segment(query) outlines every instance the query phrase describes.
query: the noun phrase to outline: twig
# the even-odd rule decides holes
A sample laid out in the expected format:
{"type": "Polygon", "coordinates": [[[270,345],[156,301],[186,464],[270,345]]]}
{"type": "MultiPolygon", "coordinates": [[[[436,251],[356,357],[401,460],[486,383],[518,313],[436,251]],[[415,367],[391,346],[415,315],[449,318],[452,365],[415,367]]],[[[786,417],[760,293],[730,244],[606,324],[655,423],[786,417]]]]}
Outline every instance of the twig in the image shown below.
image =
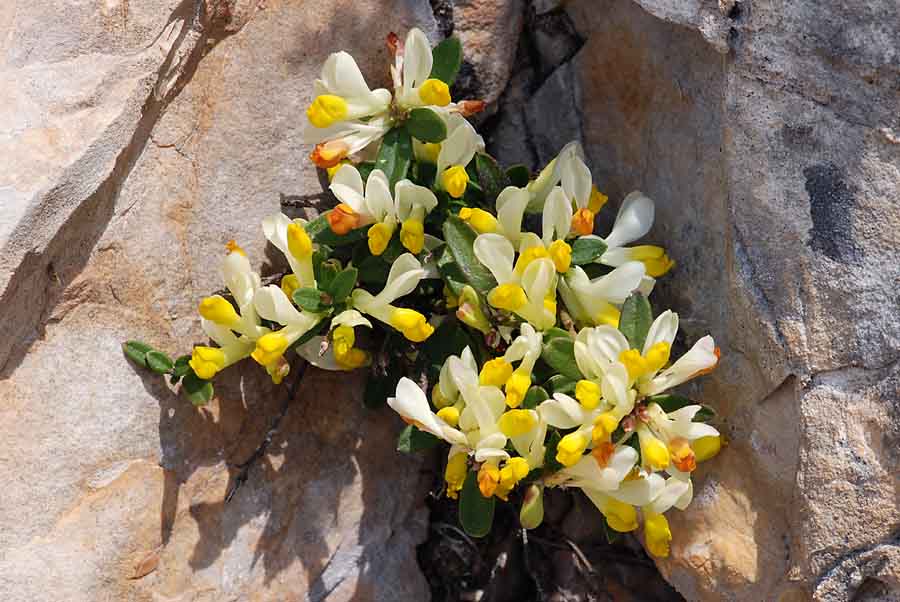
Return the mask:
{"type": "Polygon", "coordinates": [[[545,595],[538,578],[535,574],[531,565],[530,557],[528,547],[528,537],[527,530],[523,528],[520,532],[523,548],[523,558],[526,570],[535,585],[536,593],[536,600],[539,602],[543,602],[545,599],[545,595]]]}
{"type": "Polygon", "coordinates": [[[292,370],[296,375],[282,403],[278,413],[273,420],[263,439],[251,455],[242,463],[234,465],[239,471],[232,486],[225,498],[225,503],[229,503],[239,488],[246,482],[252,467],[265,453],[278,429],[290,406],[291,401],[295,398],[308,364],[304,359],[298,358],[299,362],[292,370]]]}
{"type": "Polygon", "coordinates": [[[437,531],[442,532],[449,530],[457,534],[471,547],[474,552],[479,553],[477,546],[474,542],[465,532],[451,524],[442,522],[440,523],[432,523],[431,527],[437,531]]]}

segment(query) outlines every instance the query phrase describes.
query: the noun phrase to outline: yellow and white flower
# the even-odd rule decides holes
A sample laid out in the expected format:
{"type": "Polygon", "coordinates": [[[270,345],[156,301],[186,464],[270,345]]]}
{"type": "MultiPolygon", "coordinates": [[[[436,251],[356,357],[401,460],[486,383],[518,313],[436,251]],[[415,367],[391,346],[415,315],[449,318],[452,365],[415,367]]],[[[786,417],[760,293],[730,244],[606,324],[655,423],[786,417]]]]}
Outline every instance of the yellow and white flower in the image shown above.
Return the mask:
{"type": "Polygon", "coordinates": [[[369,353],[355,346],[355,326],[372,327],[371,322],[356,310],[350,309],[342,312],[332,318],[331,323],[332,330],[329,336],[316,336],[297,348],[297,353],[313,365],[321,369],[336,371],[343,370],[351,370],[371,364],[371,357],[369,353]]]}
{"type": "Polygon", "coordinates": [[[645,281],[645,269],[643,263],[631,261],[623,264],[607,274],[591,280],[580,266],[573,266],[558,283],[561,298],[573,319],[580,325],[599,325],[603,324],[618,327],[621,306],[630,294],[636,290],[643,292],[642,285],[645,281]]]}
{"type": "Polygon", "coordinates": [[[355,289],[352,293],[352,306],[361,312],[369,315],[398,330],[410,341],[421,342],[428,338],[434,330],[423,315],[416,310],[397,307],[391,304],[399,298],[409,294],[415,289],[420,281],[429,274],[415,256],[409,253],[404,253],[393,262],[384,288],[376,296],[363,289],[355,289]]]}
{"type": "Polygon", "coordinates": [[[201,300],[198,310],[201,316],[201,327],[208,337],[217,343],[218,347],[195,346],[189,364],[200,379],[211,379],[222,369],[239,361],[250,355],[258,338],[269,332],[267,328],[262,327],[253,302],[254,296],[260,285],[260,277],[252,268],[243,250],[231,241],[228,246],[229,252],[222,264],[221,272],[227,288],[237,305],[237,309],[226,299],[218,295],[209,296],[201,300]]]}
{"type": "Polygon", "coordinates": [[[498,285],[488,294],[488,301],[493,307],[513,312],[526,320],[538,330],[543,331],[553,326],[556,321],[556,267],[536,236],[521,238],[519,259],[515,262],[515,252],[511,242],[503,234],[480,234],[474,242],[474,252],[477,258],[493,275],[498,285]],[[528,249],[538,249],[544,253],[534,253],[528,249]]]}
{"type": "Polygon", "coordinates": [[[283,356],[287,349],[323,319],[322,315],[298,310],[280,287],[275,285],[268,285],[257,290],[254,296],[254,305],[259,315],[264,319],[281,324],[283,328],[265,334],[257,339],[255,347],[251,355],[258,363],[265,367],[277,384],[289,372],[289,366],[283,356]]]}
{"type": "Polygon", "coordinates": [[[359,152],[382,137],[393,125],[388,113],[392,98],[391,93],[385,89],[370,90],[354,59],[344,51],[330,54],[324,65],[320,77],[315,83],[315,97],[307,112],[308,122],[302,133],[303,143],[317,145],[312,155],[313,161],[320,167],[331,167],[346,157],[359,152]]]}
{"type": "Polygon", "coordinates": [[[485,147],[483,139],[469,122],[458,113],[450,112],[439,112],[447,124],[447,136],[441,144],[436,159],[436,184],[454,198],[461,198],[465,192],[469,179],[465,168],[473,158],[476,152],[482,152],[485,147]]]}
{"type": "Polygon", "coordinates": [[[431,46],[425,34],[419,28],[413,28],[408,33],[402,48],[398,47],[395,57],[395,62],[390,69],[394,83],[397,103],[401,108],[412,108],[426,106],[444,107],[452,103],[448,85],[443,81],[429,77],[433,67],[433,58],[431,46]]]}
{"type": "Polygon", "coordinates": [[[391,194],[389,180],[381,170],[375,169],[369,174],[364,188],[361,176],[356,168],[351,165],[343,165],[334,175],[330,188],[341,203],[329,216],[329,222],[336,233],[343,234],[352,229],[374,223],[368,232],[368,244],[371,254],[378,256],[385,251],[398,225],[400,225],[400,239],[405,248],[416,255],[425,248],[424,219],[437,205],[437,199],[432,191],[405,179],[398,182],[395,187],[396,198],[391,194]]]}
{"type": "Polygon", "coordinates": [[[312,259],[314,245],[311,238],[305,230],[306,221],[301,219],[292,220],[282,213],[278,213],[263,219],[262,226],[265,237],[286,256],[293,274],[286,276],[282,281],[282,288],[288,296],[298,287],[316,287],[312,259]]]}
{"type": "Polygon", "coordinates": [[[632,247],[624,246],[645,236],[653,225],[655,209],[653,201],[638,190],[628,194],[622,202],[612,229],[609,235],[603,239],[608,248],[597,262],[612,267],[620,266],[629,261],[641,261],[645,266],[647,275],[652,278],[657,278],[665,274],[674,266],[674,262],[670,259],[663,248],[655,245],[640,245],[632,247]]]}

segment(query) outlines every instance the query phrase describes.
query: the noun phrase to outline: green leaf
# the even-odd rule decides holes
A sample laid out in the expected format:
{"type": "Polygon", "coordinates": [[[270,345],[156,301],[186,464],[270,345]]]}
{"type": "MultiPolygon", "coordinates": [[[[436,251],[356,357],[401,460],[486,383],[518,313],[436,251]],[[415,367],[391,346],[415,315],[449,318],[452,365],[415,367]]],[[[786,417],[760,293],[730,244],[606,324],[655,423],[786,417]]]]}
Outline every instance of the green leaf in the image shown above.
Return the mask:
{"type": "Polygon", "coordinates": [[[586,238],[582,237],[575,240],[572,246],[571,264],[576,265],[582,265],[591,263],[600,258],[607,249],[606,243],[602,240],[598,238],[586,238]]]}
{"type": "Polygon", "coordinates": [[[168,374],[174,366],[173,360],[166,354],[162,352],[153,350],[147,352],[146,357],[147,366],[152,370],[158,374],[168,374]]]}
{"type": "Polygon", "coordinates": [[[324,289],[332,298],[332,304],[341,303],[349,296],[356,284],[358,275],[358,270],[353,267],[348,267],[338,273],[334,277],[324,289]]]}
{"type": "Polygon", "coordinates": [[[476,472],[470,471],[467,475],[460,493],[459,510],[459,519],[463,528],[468,535],[478,538],[483,537],[489,533],[492,525],[495,505],[495,497],[483,498],[478,486],[476,472]]]}
{"type": "Polygon", "coordinates": [[[196,406],[206,405],[212,397],[214,390],[211,382],[200,378],[196,374],[191,371],[182,378],[182,389],[185,393],[190,401],[196,406]]]}
{"type": "Polygon", "coordinates": [[[173,385],[177,384],[182,377],[193,371],[189,364],[192,357],[191,355],[182,355],[175,360],[170,379],[170,383],[173,385]]]}
{"type": "Polygon", "coordinates": [[[555,337],[543,345],[542,358],[559,374],[575,380],[579,380],[583,378],[575,360],[574,351],[574,340],[569,337],[555,337]]]}
{"type": "Polygon", "coordinates": [[[149,368],[146,357],[148,352],[153,351],[152,347],[140,341],[135,340],[131,340],[124,343],[122,347],[124,352],[127,357],[142,367],[149,368]]]}
{"type": "Polygon", "coordinates": [[[444,122],[433,110],[426,108],[415,108],[410,111],[409,116],[406,122],[406,127],[411,136],[423,142],[432,143],[438,143],[443,141],[447,136],[447,128],[444,122]]]}
{"type": "Polygon", "coordinates": [[[577,384],[577,380],[568,377],[561,374],[557,374],[548,379],[546,384],[552,393],[559,393],[570,394],[574,392],[577,384]]]}
{"type": "Polygon", "coordinates": [[[511,185],[522,188],[528,185],[530,178],[530,171],[526,165],[518,164],[509,167],[506,171],[506,175],[511,185]]]}
{"type": "Polygon", "coordinates": [[[317,253],[313,255],[314,277],[319,288],[325,291],[340,270],[340,263],[336,260],[322,260],[317,253]]]}
{"type": "Polygon", "coordinates": [[[544,468],[546,473],[553,473],[564,467],[556,458],[558,445],[562,438],[560,434],[557,430],[554,429],[549,431],[545,444],[544,468]]]}
{"type": "Polygon", "coordinates": [[[555,338],[567,338],[571,339],[572,335],[567,331],[561,328],[557,327],[552,327],[544,332],[543,337],[543,341],[546,343],[555,338]]]}
{"type": "Polygon", "coordinates": [[[454,260],[453,255],[447,246],[444,246],[440,252],[436,264],[439,272],[444,280],[455,296],[459,297],[462,293],[464,286],[466,285],[465,276],[459,266],[454,260]]]}
{"type": "Polygon", "coordinates": [[[462,46],[458,38],[454,37],[448,37],[434,47],[432,51],[433,59],[433,64],[430,78],[438,79],[446,83],[448,86],[453,84],[461,66],[462,62],[462,46]]]}
{"type": "Polygon", "coordinates": [[[295,304],[307,311],[314,313],[320,313],[326,310],[327,306],[323,303],[320,291],[314,288],[304,287],[294,291],[292,298],[295,304]]]}
{"type": "Polygon", "coordinates": [[[534,409],[542,402],[549,398],[548,392],[542,387],[534,385],[530,387],[525,396],[522,403],[522,409],[534,409]]]}
{"type": "Polygon", "coordinates": [[[493,204],[500,193],[508,184],[506,175],[499,166],[494,158],[489,155],[482,153],[475,154],[475,161],[478,177],[478,181],[484,193],[485,200],[493,204]]]}
{"type": "Polygon", "coordinates": [[[639,292],[635,292],[627,298],[623,306],[620,318],[619,329],[626,338],[633,349],[641,351],[653,319],[652,311],[648,299],[639,292]]]}
{"type": "Polygon", "coordinates": [[[497,284],[491,272],[482,265],[474,255],[473,245],[477,234],[464,221],[457,216],[451,214],[443,224],[443,232],[445,241],[454,261],[467,282],[478,292],[485,295],[497,284]]]}
{"type": "Polygon", "coordinates": [[[421,355],[428,365],[440,368],[451,355],[460,355],[466,346],[472,346],[471,340],[459,321],[455,319],[445,319],[432,335],[422,345],[421,355]]]}
{"type": "Polygon", "coordinates": [[[544,517],[543,494],[543,488],[535,484],[531,484],[525,490],[522,505],[520,511],[520,523],[524,529],[536,529],[542,522],[544,517]]]}
{"type": "Polygon", "coordinates": [[[408,425],[401,433],[398,438],[397,451],[404,453],[414,453],[431,449],[442,441],[430,433],[421,430],[412,425],[408,425]]]}
{"type": "Polygon", "coordinates": [[[359,282],[371,285],[380,285],[383,287],[386,282],[389,273],[390,265],[385,262],[379,257],[368,255],[358,262],[353,262],[358,266],[359,274],[359,282]]]}
{"type": "Polygon", "coordinates": [[[389,179],[391,190],[393,190],[395,184],[406,177],[412,157],[412,144],[410,135],[406,127],[400,126],[392,129],[384,136],[376,158],[375,167],[382,170],[389,179]]]}

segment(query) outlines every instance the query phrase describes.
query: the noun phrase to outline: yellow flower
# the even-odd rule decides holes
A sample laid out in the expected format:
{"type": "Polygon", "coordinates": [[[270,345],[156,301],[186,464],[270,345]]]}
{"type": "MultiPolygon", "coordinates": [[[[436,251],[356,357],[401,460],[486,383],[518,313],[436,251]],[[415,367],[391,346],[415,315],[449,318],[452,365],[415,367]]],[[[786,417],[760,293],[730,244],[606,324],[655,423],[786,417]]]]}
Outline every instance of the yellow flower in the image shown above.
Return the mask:
{"type": "Polygon", "coordinates": [[[620,532],[629,532],[634,530],[638,527],[636,511],[634,507],[621,501],[610,498],[607,504],[604,514],[608,525],[614,530],[620,532]]]}
{"type": "Polygon", "coordinates": [[[550,256],[558,273],[566,273],[569,269],[571,265],[571,255],[572,251],[571,246],[562,240],[557,240],[550,244],[548,251],[550,256]]]}
{"type": "Polygon", "coordinates": [[[639,245],[628,249],[629,259],[640,261],[644,264],[648,275],[655,278],[661,277],[674,267],[675,262],[669,258],[662,247],[651,245],[639,245]]]}
{"type": "Polygon", "coordinates": [[[303,259],[311,256],[313,251],[312,241],[304,228],[296,223],[292,222],[287,226],[287,240],[290,253],[297,259],[303,259]]]}
{"type": "Polygon", "coordinates": [[[291,299],[293,294],[300,286],[299,280],[295,274],[287,274],[281,279],[280,287],[287,297],[291,299]]]}
{"type": "Polygon", "coordinates": [[[217,372],[224,368],[225,364],[225,356],[221,349],[204,346],[196,346],[193,350],[191,359],[189,365],[197,376],[204,380],[208,380],[214,377],[217,372]]]}
{"type": "Polygon", "coordinates": [[[602,193],[594,186],[592,186],[591,194],[589,198],[588,209],[595,214],[599,212],[602,207],[608,202],[608,196],[602,193]]]}
{"type": "Polygon", "coordinates": [[[405,248],[414,254],[420,253],[424,247],[424,224],[419,220],[410,218],[402,221],[400,237],[401,242],[405,248]]]}
{"type": "Polygon", "coordinates": [[[392,237],[394,229],[393,223],[376,223],[370,227],[367,234],[368,238],[368,246],[372,255],[379,256],[383,254],[392,237]]]}
{"type": "Polygon", "coordinates": [[[413,342],[421,342],[425,340],[434,332],[434,328],[427,322],[424,316],[419,312],[411,309],[403,308],[395,308],[391,314],[390,321],[391,326],[402,332],[407,339],[413,342]]]}
{"type": "Polygon", "coordinates": [[[448,406],[439,410],[436,415],[452,427],[457,427],[459,420],[460,413],[459,410],[452,406],[448,406]]]}
{"type": "Polygon", "coordinates": [[[445,472],[445,480],[447,484],[446,492],[447,496],[454,499],[458,497],[458,492],[462,489],[468,471],[467,462],[467,453],[457,453],[449,459],[445,472]]]}
{"type": "Polygon", "coordinates": [[[575,213],[572,219],[572,230],[579,235],[583,236],[591,234],[593,232],[594,224],[594,214],[589,208],[580,208],[575,213]]]}
{"type": "Polygon", "coordinates": [[[517,311],[526,305],[528,301],[525,291],[520,285],[512,283],[507,283],[496,287],[488,293],[488,302],[494,307],[509,311],[517,311]]]}
{"type": "Polygon", "coordinates": [[[521,436],[533,430],[537,423],[537,419],[534,411],[528,410],[511,409],[502,414],[498,420],[497,426],[502,433],[510,438],[521,436]]]}
{"type": "Polygon", "coordinates": [[[445,106],[451,102],[451,97],[448,85],[444,82],[440,80],[431,78],[426,80],[419,88],[419,96],[426,105],[445,106]]]}
{"type": "Polygon", "coordinates": [[[589,442],[586,436],[578,432],[574,432],[564,436],[558,443],[556,459],[562,465],[567,467],[572,466],[580,460],[589,442]]]}
{"type": "Polygon", "coordinates": [[[579,380],[576,385],[575,394],[576,399],[580,402],[583,407],[588,410],[592,410],[598,406],[601,398],[601,390],[599,385],[589,380],[579,380]]]}
{"type": "Polygon", "coordinates": [[[615,431],[618,426],[619,421],[613,413],[609,412],[605,412],[594,418],[594,426],[592,432],[592,439],[595,445],[604,442],[610,441],[611,434],[615,431]]]}
{"type": "Polygon", "coordinates": [[[505,386],[506,398],[506,404],[511,408],[516,408],[520,406],[531,385],[531,377],[529,373],[522,370],[516,369],[507,381],[505,386]]]}
{"type": "Polygon", "coordinates": [[[441,175],[441,184],[451,197],[456,198],[461,198],[465,192],[469,179],[469,177],[463,165],[454,165],[444,171],[441,175]]]}
{"type": "Polygon", "coordinates": [[[549,257],[548,251],[542,246],[534,246],[526,249],[519,255],[514,268],[519,275],[523,274],[528,265],[534,261],[541,258],[549,257]]]}
{"type": "Polygon", "coordinates": [[[289,345],[288,338],[277,332],[273,332],[264,335],[256,341],[256,347],[250,356],[260,364],[266,366],[278,361],[286,350],[289,345]]]}
{"type": "Polygon", "coordinates": [[[474,230],[480,234],[496,232],[497,227],[497,219],[491,213],[479,208],[473,208],[465,207],[459,210],[459,217],[471,226],[474,230]]]}
{"type": "Polygon", "coordinates": [[[214,295],[201,300],[198,309],[201,316],[210,321],[227,327],[232,325],[239,321],[240,317],[232,305],[225,299],[218,295],[214,295]]]}
{"type": "Polygon", "coordinates": [[[502,357],[499,357],[494,359],[487,361],[482,368],[479,377],[479,385],[503,387],[512,375],[513,366],[502,357]]]}
{"type": "Polygon", "coordinates": [[[667,519],[661,514],[649,513],[644,516],[644,527],[645,541],[648,551],[654,556],[664,558],[669,556],[672,536],[667,519]]]}
{"type": "Polygon", "coordinates": [[[494,495],[500,480],[500,471],[498,467],[492,464],[484,462],[479,470],[477,477],[480,492],[485,498],[489,498],[494,495]]]}
{"type": "Polygon", "coordinates": [[[666,445],[646,428],[639,428],[638,433],[640,445],[641,457],[645,466],[649,466],[654,470],[665,470],[670,465],[670,456],[669,451],[666,445]]]}
{"type": "Polygon", "coordinates": [[[307,115],[310,122],[317,128],[326,128],[343,119],[347,116],[348,110],[347,102],[339,96],[324,94],[316,97],[313,102],[307,110],[307,115]]]}
{"type": "Polygon", "coordinates": [[[512,457],[506,461],[505,465],[500,471],[500,481],[495,491],[495,495],[505,501],[510,491],[514,488],[516,484],[527,476],[529,472],[529,466],[526,459],[519,457],[512,457]]]}
{"type": "Polygon", "coordinates": [[[722,440],[721,435],[715,436],[709,436],[701,437],[691,442],[697,462],[702,462],[710,459],[714,457],[720,452],[722,445],[722,440]]]}

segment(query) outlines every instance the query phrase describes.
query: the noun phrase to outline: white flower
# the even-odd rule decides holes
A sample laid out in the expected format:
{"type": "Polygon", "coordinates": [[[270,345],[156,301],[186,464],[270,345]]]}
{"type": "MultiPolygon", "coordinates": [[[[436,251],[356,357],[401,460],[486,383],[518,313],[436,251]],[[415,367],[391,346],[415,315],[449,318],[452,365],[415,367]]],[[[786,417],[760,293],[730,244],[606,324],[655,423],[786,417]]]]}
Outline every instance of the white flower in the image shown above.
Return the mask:
{"type": "Polygon", "coordinates": [[[313,244],[305,229],[306,224],[305,220],[299,219],[292,220],[282,213],[278,213],[263,219],[262,226],[265,237],[286,256],[296,280],[294,288],[301,287],[316,287],[312,262],[313,244]]]}
{"type": "Polygon", "coordinates": [[[428,338],[434,330],[421,313],[411,309],[395,307],[392,303],[397,299],[411,293],[422,279],[427,276],[427,272],[417,258],[409,253],[404,253],[393,262],[384,288],[376,296],[363,289],[355,289],[352,293],[352,305],[361,312],[370,315],[402,332],[409,341],[421,342],[428,338]]]}
{"type": "Polygon", "coordinates": [[[556,269],[554,263],[549,257],[527,253],[529,248],[539,248],[543,251],[543,246],[536,236],[529,237],[523,236],[520,245],[520,260],[514,264],[515,252],[511,243],[501,234],[481,234],[475,239],[474,252],[478,260],[493,274],[498,284],[488,295],[488,302],[496,308],[514,312],[542,332],[554,325],[556,320],[556,269]]]}
{"type": "Polygon", "coordinates": [[[447,136],[440,144],[436,159],[436,184],[454,198],[461,198],[465,192],[469,179],[465,168],[474,157],[476,152],[483,152],[485,147],[483,139],[469,122],[457,112],[437,111],[444,120],[447,126],[447,136]]]}
{"type": "Polygon", "coordinates": [[[258,289],[254,296],[254,305],[260,316],[267,320],[283,325],[281,329],[266,334],[257,339],[255,348],[251,354],[254,359],[266,368],[277,383],[288,373],[289,367],[283,356],[289,347],[320,322],[323,317],[321,314],[313,314],[296,308],[281,288],[275,285],[270,285],[258,289]]]}
{"type": "Polygon", "coordinates": [[[402,377],[398,382],[395,396],[387,399],[388,405],[409,422],[418,428],[452,444],[459,445],[466,445],[467,441],[466,436],[459,430],[451,426],[431,410],[425,393],[410,378],[402,377]]]}
{"type": "Polygon", "coordinates": [[[429,77],[433,67],[433,58],[431,46],[425,34],[417,28],[413,28],[408,33],[402,48],[398,48],[395,57],[395,63],[391,68],[398,104],[404,108],[413,108],[423,106],[445,107],[451,103],[449,88],[445,82],[429,77]]]}
{"type": "Polygon", "coordinates": [[[312,158],[321,167],[329,167],[336,164],[345,157],[358,152],[384,135],[392,124],[387,113],[391,102],[391,93],[385,89],[370,90],[353,57],[344,51],[330,54],[323,67],[320,78],[315,83],[315,98],[307,111],[308,123],[302,134],[303,142],[317,145],[312,158]]]}
{"type": "Polygon", "coordinates": [[[639,191],[635,191],[628,194],[622,202],[612,229],[609,235],[603,239],[607,245],[607,249],[597,262],[612,267],[616,267],[630,261],[640,261],[644,264],[649,277],[656,278],[666,273],[674,266],[674,262],[666,254],[664,248],[653,245],[642,245],[631,247],[624,246],[645,236],[653,225],[655,209],[654,201],[639,191]]]}
{"type": "MultiPolygon", "coordinates": [[[[406,179],[397,182],[395,187],[396,199],[391,193],[389,179],[380,169],[371,170],[364,188],[361,176],[356,168],[351,165],[344,165],[338,169],[333,178],[330,188],[342,204],[331,213],[338,212],[344,229],[351,229],[374,223],[368,232],[369,248],[373,255],[381,255],[386,249],[398,224],[401,228],[400,237],[403,246],[412,253],[419,254],[425,247],[424,221],[427,214],[437,206],[437,199],[432,191],[425,187],[417,185],[406,179]]],[[[333,225],[338,220],[330,220],[333,225]]]]}
{"type": "Polygon", "coordinates": [[[591,280],[580,266],[575,266],[567,272],[564,278],[560,279],[559,286],[560,295],[573,318],[580,324],[605,324],[618,327],[621,306],[630,294],[640,289],[645,277],[645,269],[643,263],[632,261],[623,264],[605,275],[591,280]]]}
{"type": "Polygon", "coordinates": [[[219,347],[195,346],[189,364],[200,379],[210,379],[222,369],[250,355],[258,338],[270,331],[262,326],[252,300],[260,285],[260,277],[252,268],[243,250],[232,242],[229,246],[229,253],[223,261],[221,270],[226,286],[238,309],[222,296],[214,295],[202,299],[199,305],[202,329],[210,339],[217,343],[219,347]]]}

